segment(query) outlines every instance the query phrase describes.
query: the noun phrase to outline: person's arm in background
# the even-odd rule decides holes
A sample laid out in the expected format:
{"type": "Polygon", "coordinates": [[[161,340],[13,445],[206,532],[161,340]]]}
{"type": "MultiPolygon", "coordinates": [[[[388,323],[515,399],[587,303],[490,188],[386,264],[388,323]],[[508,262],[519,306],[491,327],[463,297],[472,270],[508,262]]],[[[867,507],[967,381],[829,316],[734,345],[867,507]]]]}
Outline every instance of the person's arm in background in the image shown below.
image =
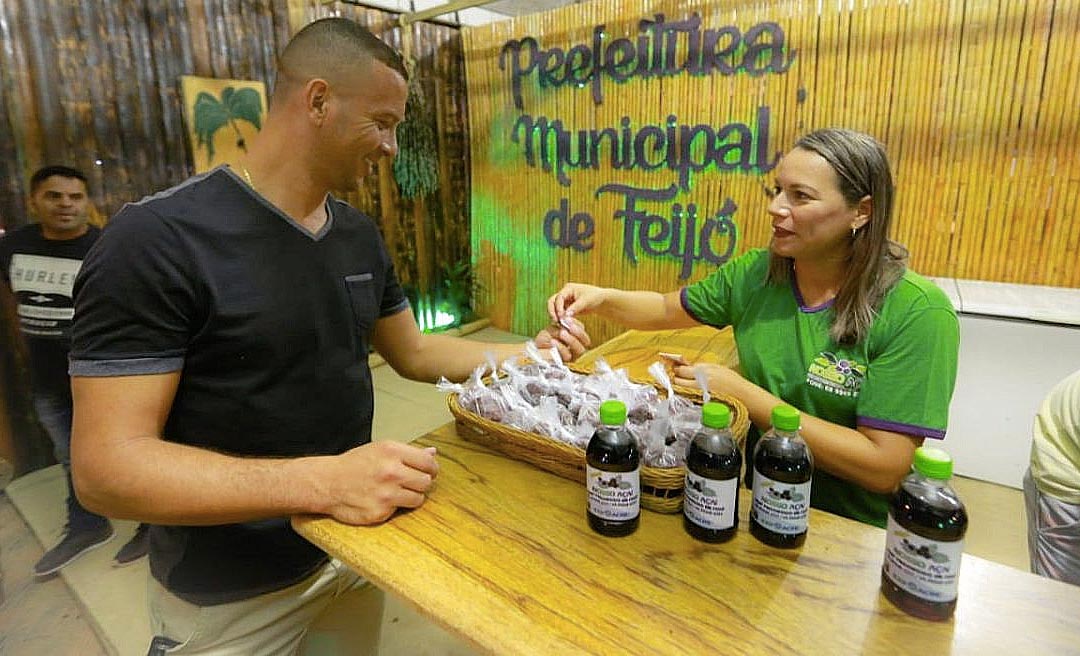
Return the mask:
{"type": "Polygon", "coordinates": [[[606,288],[576,283],[569,283],[548,299],[548,311],[553,322],[558,323],[563,319],[590,314],[600,316],[628,328],[650,330],[681,328],[696,326],[700,323],[685,311],[681,303],[679,290],[663,294],[651,291],[634,291],[606,288]]]}
{"type": "MultiPolygon", "coordinates": [[[[421,333],[410,311],[404,310],[379,319],[376,323],[372,338],[375,348],[398,374],[413,380],[433,382],[441,376],[458,381],[466,379],[475,368],[486,361],[488,352],[499,362],[524,354],[523,344],[502,344],[483,342],[445,335],[421,333]]],[[[540,331],[534,340],[541,349],[557,346],[565,362],[579,357],[592,342],[580,322],[569,321],[563,326],[550,326],[540,331]]]]}

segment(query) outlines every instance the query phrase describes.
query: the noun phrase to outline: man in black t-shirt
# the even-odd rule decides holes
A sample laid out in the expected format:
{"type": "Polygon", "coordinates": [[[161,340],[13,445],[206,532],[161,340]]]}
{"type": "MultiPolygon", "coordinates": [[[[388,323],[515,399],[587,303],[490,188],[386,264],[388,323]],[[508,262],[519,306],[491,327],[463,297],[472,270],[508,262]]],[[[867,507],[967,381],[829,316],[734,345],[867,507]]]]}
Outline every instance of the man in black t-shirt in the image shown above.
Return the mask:
{"type": "MultiPolygon", "coordinates": [[[[34,173],[30,182],[30,208],[39,221],[0,238],[0,277],[16,295],[19,329],[28,347],[33,400],[37,417],[53,443],[56,457],[65,470],[67,485],[67,520],[61,541],[45,553],[32,569],[37,578],[48,577],[86,552],[109,541],[114,530],[107,519],[84,508],[74,494],[70,463],[70,447],[73,410],[68,365],[74,307],[72,296],[73,282],[84,257],[102,231],[89,223],[90,204],[85,175],[79,170],[65,166],[47,166],[34,173]]],[[[140,524],[134,536],[114,556],[114,565],[127,565],[144,556],[148,549],[147,526],[140,524]]]]}
{"type": "MultiPolygon", "coordinates": [[[[382,523],[398,509],[420,507],[438,472],[435,452],[391,440],[372,441],[373,387],[366,356],[373,346],[398,373],[415,380],[464,379],[491,351],[500,360],[521,353],[520,345],[490,344],[420,333],[374,221],[328,193],[358,188],[358,181],[397,153],[395,129],[404,117],[407,74],[399,55],[355,22],[335,17],[314,22],[295,35],[282,54],[268,115],[240,165],[215,169],[121,210],[87,258],[75,285],[76,316],[71,363],[75,408],[74,470],[76,487],[86,504],[107,514],[152,522],[150,608],[155,644],[175,653],[294,653],[313,619],[343,591],[360,590],[363,582],[290,529],[288,516],[313,512],[360,525],[382,523]]],[[[540,346],[557,345],[566,360],[577,356],[589,343],[579,323],[538,334],[540,346]]],[[[364,642],[377,641],[380,610],[354,620],[371,628],[364,642]]],[[[349,643],[349,653],[368,653],[349,643]]]]}
{"type": "Polygon", "coordinates": [[[33,400],[38,419],[53,443],[56,457],[67,473],[67,519],[64,536],[58,544],[46,552],[32,569],[38,578],[51,575],[83,554],[111,539],[114,530],[107,519],[84,508],[72,492],[70,467],[70,448],[72,403],[67,363],[73,314],[72,287],[83,258],[101,232],[88,224],[89,204],[85,175],[78,170],[64,166],[48,166],[37,171],[30,180],[30,206],[38,221],[0,238],[0,277],[15,293],[19,329],[28,349],[33,400]]]}

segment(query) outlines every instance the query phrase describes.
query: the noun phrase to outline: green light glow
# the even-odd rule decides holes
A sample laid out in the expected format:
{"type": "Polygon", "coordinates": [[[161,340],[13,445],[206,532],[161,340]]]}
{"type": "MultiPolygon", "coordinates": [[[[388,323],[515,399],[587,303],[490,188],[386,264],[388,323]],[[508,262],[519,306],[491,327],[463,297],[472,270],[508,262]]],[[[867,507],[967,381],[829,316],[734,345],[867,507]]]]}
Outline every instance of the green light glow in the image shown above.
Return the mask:
{"type": "Polygon", "coordinates": [[[558,252],[547,243],[538,228],[544,216],[532,217],[513,216],[513,212],[491,195],[475,191],[472,195],[472,248],[474,269],[485,245],[494,250],[495,256],[513,266],[514,289],[500,289],[490,280],[482,280],[481,285],[492,301],[505,303],[508,296],[513,302],[511,331],[521,334],[533,334],[547,323],[545,302],[548,294],[553,293],[558,283],[556,272],[558,252]],[[506,229],[508,225],[514,226],[512,233],[506,229]]]}
{"type": "Polygon", "coordinates": [[[421,332],[428,333],[459,325],[461,321],[460,317],[444,302],[437,306],[427,297],[418,299],[414,310],[414,314],[421,332]]]}

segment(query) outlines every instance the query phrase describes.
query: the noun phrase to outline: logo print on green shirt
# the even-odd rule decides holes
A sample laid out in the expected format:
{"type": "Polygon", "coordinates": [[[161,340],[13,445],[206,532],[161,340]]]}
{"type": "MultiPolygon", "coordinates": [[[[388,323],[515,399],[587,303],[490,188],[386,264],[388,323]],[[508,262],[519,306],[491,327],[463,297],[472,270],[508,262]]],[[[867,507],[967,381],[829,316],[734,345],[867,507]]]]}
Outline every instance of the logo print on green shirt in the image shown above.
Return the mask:
{"type": "Polygon", "coordinates": [[[808,368],[806,381],[809,386],[843,397],[857,397],[866,373],[866,366],[853,361],[841,358],[830,352],[823,351],[811,362],[808,368]]]}

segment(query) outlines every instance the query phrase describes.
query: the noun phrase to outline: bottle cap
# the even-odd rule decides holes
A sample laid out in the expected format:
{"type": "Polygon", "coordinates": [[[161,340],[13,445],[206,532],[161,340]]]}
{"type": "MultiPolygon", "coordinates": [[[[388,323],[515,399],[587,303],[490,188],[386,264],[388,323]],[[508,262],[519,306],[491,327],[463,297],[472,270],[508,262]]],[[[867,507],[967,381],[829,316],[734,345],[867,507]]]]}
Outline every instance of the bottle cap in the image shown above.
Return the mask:
{"type": "Polygon", "coordinates": [[[627,412],[625,404],[622,401],[611,399],[602,402],[599,410],[601,423],[605,425],[621,425],[625,423],[627,412]]]}
{"type": "Polygon", "coordinates": [[[720,402],[710,401],[703,405],[702,410],[702,424],[707,427],[715,429],[725,429],[731,424],[731,413],[729,407],[725,404],[720,402]]]}
{"type": "Polygon", "coordinates": [[[941,449],[933,447],[922,446],[915,449],[913,464],[914,469],[927,478],[946,480],[952,477],[953,463],[948,453],[941,449]]]}
{"type": "Polygon", "coordinates": [[[783,404],[779,404],[772,409],[771,416],[771,424],[777,429],[784,431],[797,431],[800,427],[800,414],[797,409],[789,405],[783,404]]]}

